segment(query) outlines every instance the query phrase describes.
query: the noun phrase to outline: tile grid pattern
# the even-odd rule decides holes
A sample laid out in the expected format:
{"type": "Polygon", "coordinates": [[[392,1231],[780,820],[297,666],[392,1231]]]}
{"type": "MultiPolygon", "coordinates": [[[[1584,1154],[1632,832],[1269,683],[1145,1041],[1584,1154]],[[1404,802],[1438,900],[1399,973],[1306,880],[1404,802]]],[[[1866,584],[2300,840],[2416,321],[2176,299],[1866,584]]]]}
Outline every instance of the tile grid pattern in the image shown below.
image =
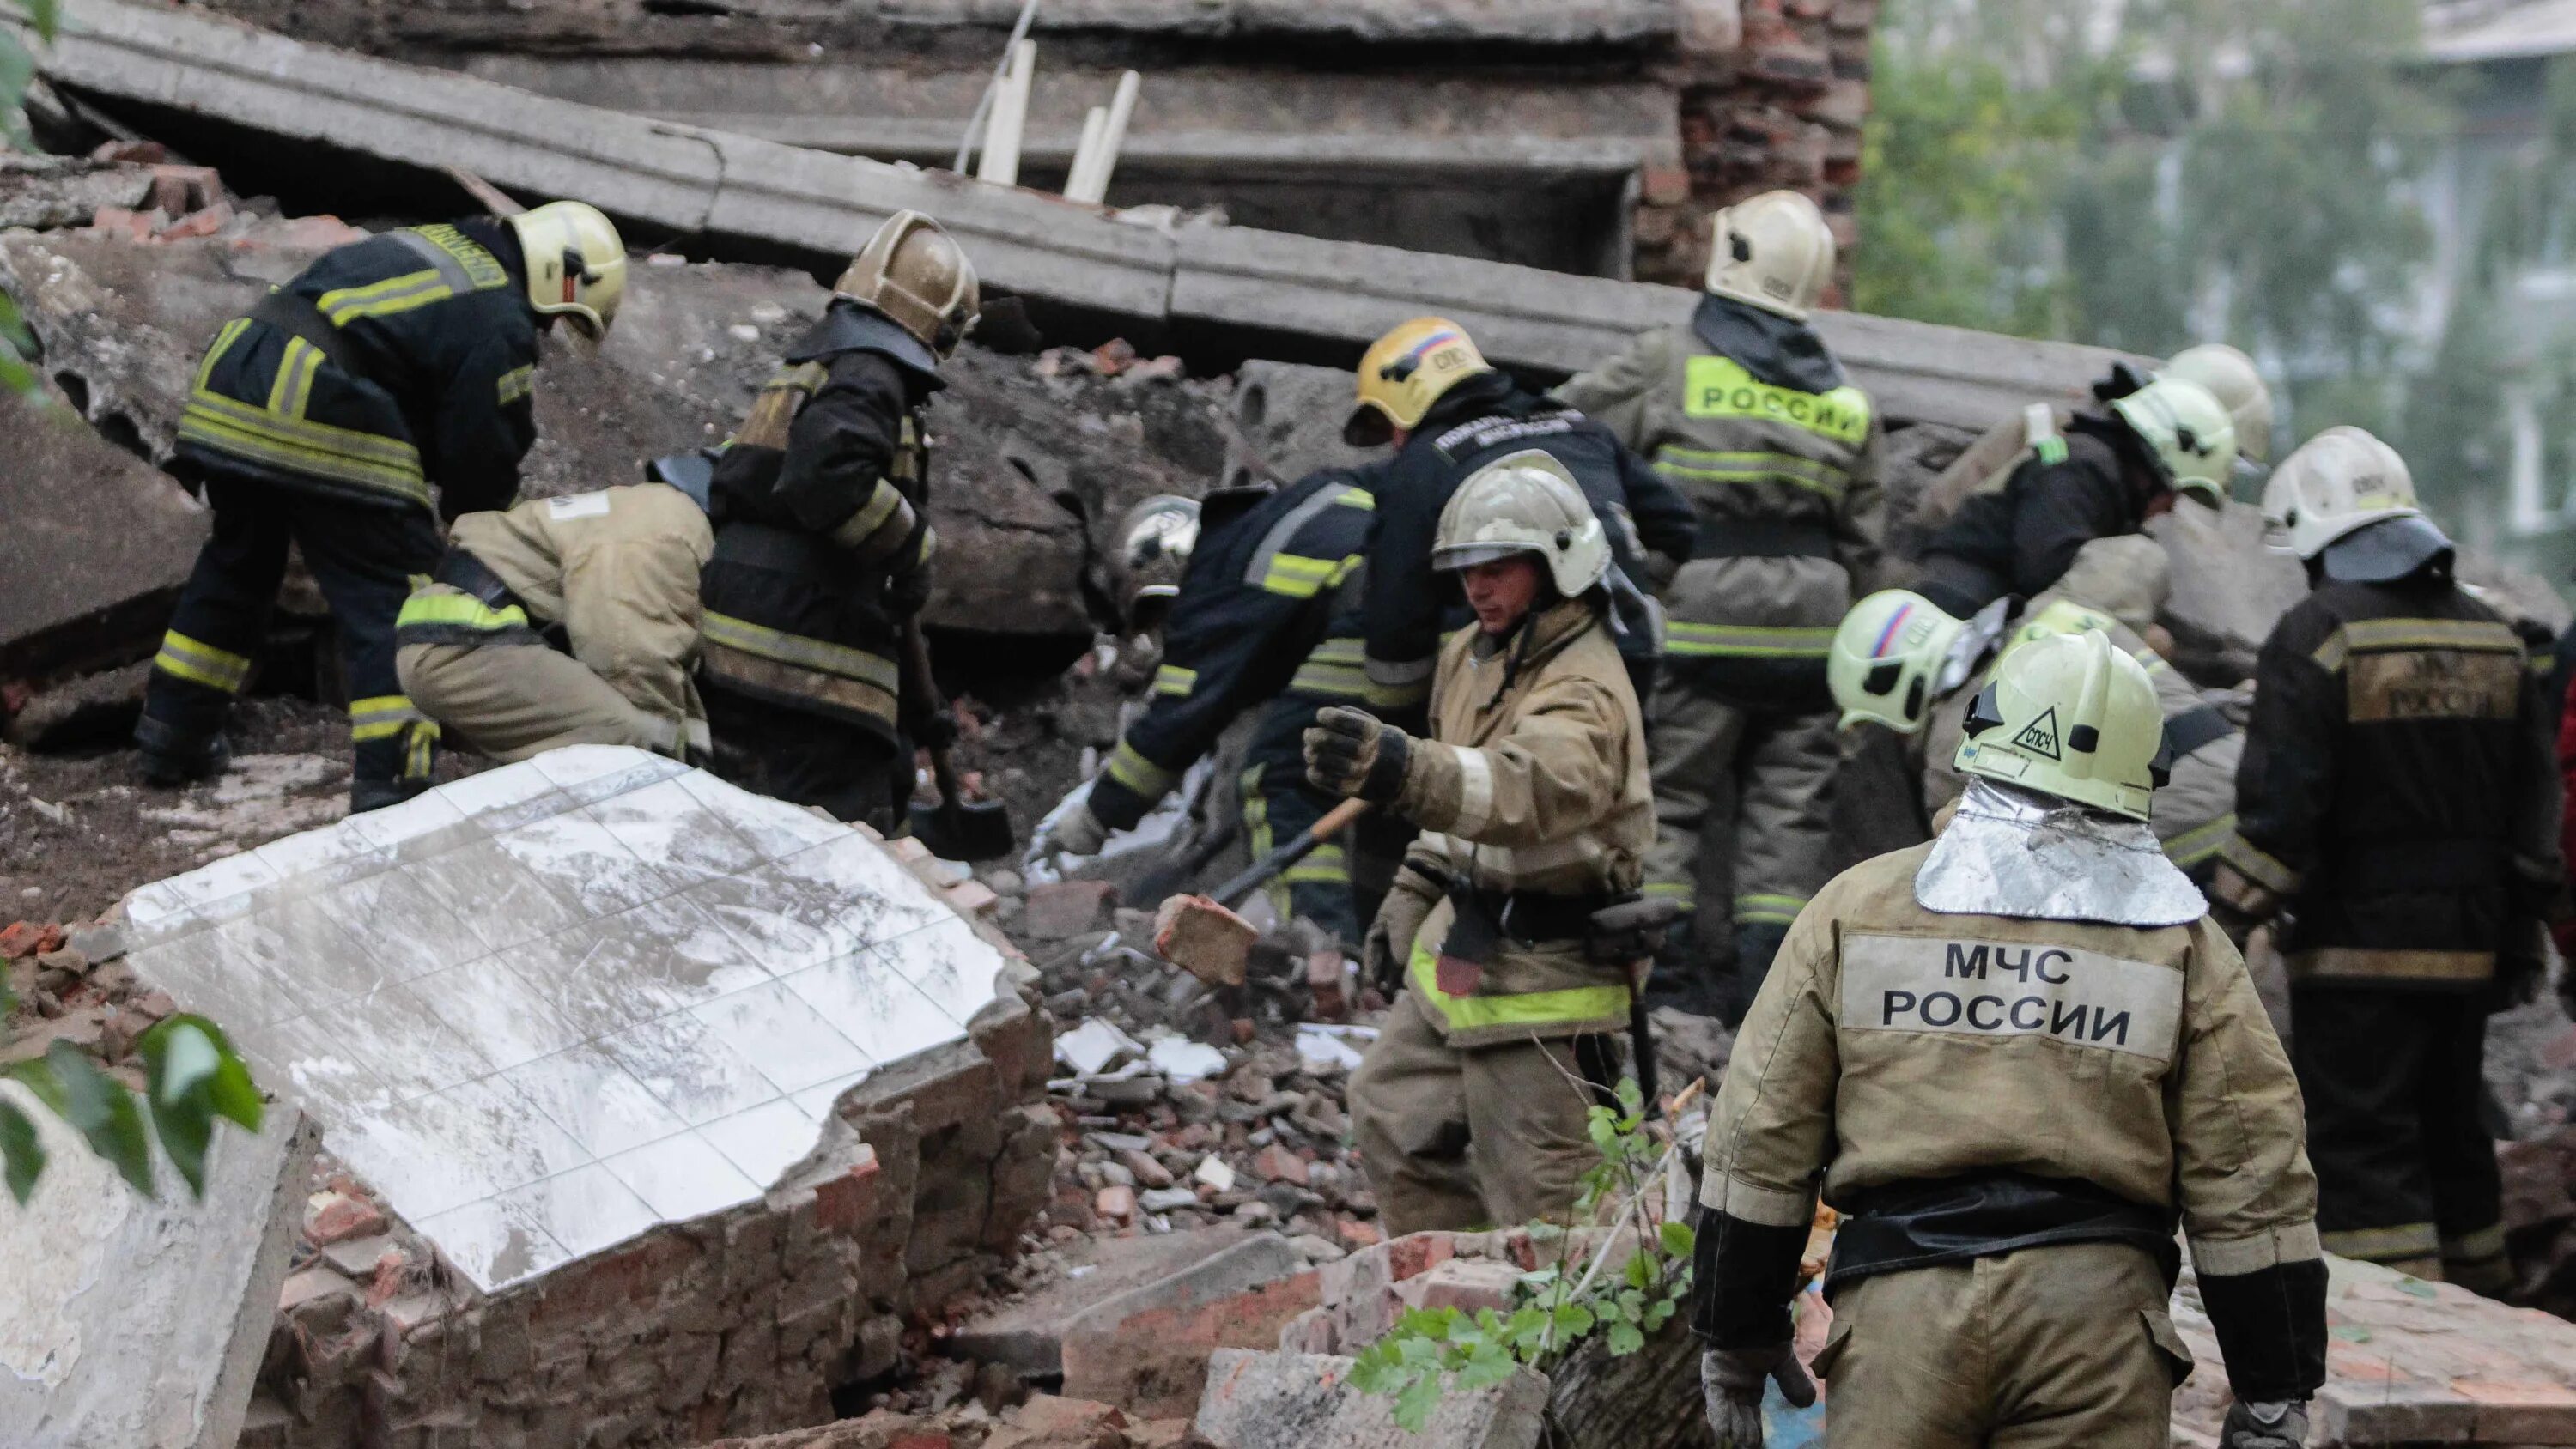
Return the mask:
{"type": "Polygon", "coordinates": [[[468,778],[396,807],[287,839],[140,890],[127,902],[138,973],[224,1025],[267,1087],[292,1095],[325,1124],[327,1144],[489,1292],[623,1240],[659,1222],[702,1215],[752,1198],[813,1146],[834,1098],[874,1068],[965,1036],[965,1021],[994,996],[1002,958],[898,862],[856,832],[640,751],[579,746],[468,778]]]}

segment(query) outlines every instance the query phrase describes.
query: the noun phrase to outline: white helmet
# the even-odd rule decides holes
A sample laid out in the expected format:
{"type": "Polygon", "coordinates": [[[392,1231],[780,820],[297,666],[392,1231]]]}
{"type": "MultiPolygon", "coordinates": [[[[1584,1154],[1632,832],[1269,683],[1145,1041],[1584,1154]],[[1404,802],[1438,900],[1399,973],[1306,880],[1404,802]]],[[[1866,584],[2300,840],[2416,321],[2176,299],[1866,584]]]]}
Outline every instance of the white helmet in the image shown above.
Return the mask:
{"type": "Polygon", "coordinates": [[[1837,245],[1819,207],[1803,193],[1775,189],[1716,212],[1712,222],[1712,249],[1705,281],[1706,291],[1795,319],[1804,319],[1830,280],[1835,264],[1837,245]]]}
{"type": "Polygon", "coordinates": [[[2114,647],[2106,632],[2091,630],[2079,633],[2051,633],[2017,645],[1998,662],[1993,680],[1977,697],[1966,716],[1966,735],[1953,762],[1961,772],[2013,784],[2136,820],[2149,820],[2151,795],[2163,777],[2163,720],[2155,687],[2141,663],[2114,647]]]}
{"type": "Polygon", "coordinates": [[[530,305],[541,315],[568,315],[577,327],[593,339],[602,336],[613,321],[621,303],[627,275],[627,254],[615,225],[595,207],[576,201],[556,201],[511,216],[506,220],[520,244],[530,305]]]}
{"type": "Polygon", "coordinates": [[[2225,502],[2237,455],[2233,422],[2225,407],[2208,390],[2192,381],[2162,376],[2111,404],[2112,409],[2154,452],[2173,488],[2215,509],[2225,502]]]}
{"type": "Polygon", "coordinates": [[[2196,383],[2209,392],[2231,416],[2239,455],[2257,466],[2269,464],[2273,427],[2272,397],[2250,356],[2225,343],[2205,343],[2190,347],[2170,358],[2158,375],[2196,383]]]}
{"type": "Polygon", "coordinates": [[[1968,626],[1919,595],[1905,590],[1882,590],[1853,604],[1837,629],[1828,653],[1828,681],[1844,729],[1868,719],[1908,735],[1922,730],[1934,703],[1963,685],[1975,661],[1956,657],[1968,626]]]}
{"type": "Polygon", "coordinates": [[[2366,525],[2390,518],[2422,518],[2409,468],[2393,448],[2359,427],[2339,426],[2327,429],[2293,451],[2271,475],[2261,500],[2266,525],[2265,542],[2276,549],[2312,560],[2332,544],[2366,525]]]}
{"type": "Polygon", "coordinates": [[[1559,594],[1572,599],[1604,583],[1612,560],[1606,530],[1568,468],[1551,454],[1535,449],[1511,454],[1481,468],[1458,488],[1442,511],[1432,553],[1433,568],[1451,572],[1524,552],[1540,556],[1559,594]]]}

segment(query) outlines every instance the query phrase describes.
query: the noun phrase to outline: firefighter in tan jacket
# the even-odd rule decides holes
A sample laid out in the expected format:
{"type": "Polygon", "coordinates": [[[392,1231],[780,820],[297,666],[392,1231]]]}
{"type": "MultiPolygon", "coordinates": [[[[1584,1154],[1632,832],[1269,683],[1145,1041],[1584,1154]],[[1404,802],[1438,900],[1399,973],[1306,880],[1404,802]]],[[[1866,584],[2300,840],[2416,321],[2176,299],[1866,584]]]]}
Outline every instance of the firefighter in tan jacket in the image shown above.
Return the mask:
{"type": "Polygon", "coordinates": [[[2238,955],[2146,827],[2161,738],[2154,688],[2136,662],[2096,631],[2042,638],[2013,653],[1974,704],[1958,763],[1973,778],[1956,816],[1935,842],[1867,861],[1831,882],[1798,920],[1747,1019],[1709,1124],[1697,1277],[1708,1407],[1721,1446],[1758,1447],[1764,1379],[1803,1402],[1813,1388],[1791,1354],[1789,1305],[1817,1196],[1844,1213],[1824,1283],[1835,1320],[1813,1367],[1833,1384],[1829,1444],[1917,1449],[2164,1449],[2173,1390],[2192,1364],[2166,1313],[2185,1235],[2236,1401],[2221,1432],[2224,1449],[2293,1449],[2305,1439],[2304,1402],[2324,1380],[2324,1270],[2297,1086],[2238,955]]]}
{"type": "Polygon", "coordinates": [[[1353,1129],[1390,1232],[1519,1223],[1566,1212],[1597,1153],[1587,1137],[1587,1110],[1614,1082],[1633,989],[1626,964],[1595,964],[1585,950],[1595,912],[1633,898],[1655,830],[1642,715],[1608,620],[1609,541],[1571,473],[1545,453],[1530,451],[1501,458],[1462,484],[1441,515],[1432,561],[1460,573],[1477,622],[1444,644],[1432,683],[1430,740],[1413,737],[1348,707],[1322,710],[1304,742],[1310,779],[1323,790],[1376,802],[1422,828],[1365,941],[1372,973],[1401,958],[1408,987],[1350,1084],[1353,1129]]]}
{"type": "Polygon", "coordinates": [[[509,510],[463,515],[435,574],[405,602],[396,624],[397,668],[405,691],[453,744],[508,762],[574,743],[623,744],[684,758],[709,750],[706,715],[690,675],[700,646],[699,574],[714,545],[704,503],[677,487],[657,482],[524,503],[509,510]]]}

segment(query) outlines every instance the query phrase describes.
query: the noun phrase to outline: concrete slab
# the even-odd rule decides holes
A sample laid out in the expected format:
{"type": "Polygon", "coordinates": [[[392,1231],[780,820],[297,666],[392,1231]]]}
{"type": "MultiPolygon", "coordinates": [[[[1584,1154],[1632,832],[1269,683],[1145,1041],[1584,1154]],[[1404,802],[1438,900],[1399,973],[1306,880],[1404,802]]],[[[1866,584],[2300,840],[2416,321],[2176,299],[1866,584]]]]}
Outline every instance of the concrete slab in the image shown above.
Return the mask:
{"type": "MultiPolygon", "coordinates": [[[[286,1272],[316,1145],[317,1131],[291,1106],[280,1103],[257,1137],[220,1125],[210,1151],[205,1197],[197,1201],[162,1162],[156,1201],[139,1197],[67,1127],[41,1109],[33,1112],[52,1160],[27,1208],[0,1208],[0,1371],[0,1420],[12,1449],[230,1449],[241,1430],[286,1272]]],[[[7,1083],[0,1090],[31,1106],[22,1088],[7,1083]]]]}
{"type": "MultiPolygon", "coordinates": [[[[1166,324],[1316,340],[1352,356],[1388,326],[1423,312],[1444,312],[1469,327],[1497,360],[1542,369],[1577,370],[1602,360],[1640,329],[1687,315],[1695,295],[1679,290],[1241,227],[1195,226],[1166,231],[1052,196],[603,110],[457,75],[358,56],[186,12],[108,0],[71,0],[60,38],[43,52],[45,73],[65,86],[424,167],[454,163],[524,195],[572,197],[665,229],[781,245],[815,259],[837,258],[894,210],[914,206],[942,217],[993,285],[1149,327],[1166,324]]],[[[1983,428],[2037,397],[2079,398],[2117,353],[1831,313],[1819,324],[1889,417],[1983,428]]]]}
{"type": "Polygon", "coordinates": [[[1346,1383],[1353,1359],[1333,1356],[1224,1349],[1214,1353],[1194,1428],[1223,1449],[1532,1449],[1541,1437],[1548,1393],[1548,1378],[1524,1367],[1500,1384],[1478,1391],[1451,1390],[1443,1396],[1429,1423],[1417,1434],[1397,1426],[1392,1419],[1393,1398],[1360,1394],[1346,1383]]]}
{"type": "MultiPolygon", "coordinates": [[[[2576,1444],[2576,1324],[2533,1310],[2511,1308],[2451,1285],[2429,1284],[2379,1266],[2329,1257],[2328,1380],[2311,1404],[2311,1445],[2356,1448],[2427,1443],[2527,1446],[2576,1444]]],[[[2229,1399],[2217,1340],[2200,1305],[2195,1282],[2187,1271],[2176,1293],[2173,1319],[2200,1365],[2175,1398],[2174,1441],[2177,1445],[2212,1445],[2229,1399]]]]}
{"type": "Polygon", "coordinates": [[[816,1149],[841,1097],[880,1072],[899,1080],[917,1059],[968,1040],[970,1019],[1010,993],[1003,956],[871,837],[635,749],[576,746],[464,779],[401,805],[288,838],[136,892],[125,904],[137,974],[226,1025],[262,1080],[300,1100],[327,1128],[332,1151],[485,1293],[602,1253],[665,1222],[697,1219],[758,1197],[816,1149]]]}
{"type": "Polygon", "coordinates": [[[1061,1354],[1065,1394],[1110,1403],[1147,1419],[1185,1416],[1197,1405],[1212,1353],[1223,1348],[1265,1348],[1277,1344],[1284,1325],[1319,1302],[1318,1278],[1303,1255],[1281,1235],[1265,1231],[1191,1267],[1103,1303],[1073,1321],[1062,1336],[1061,1354]]]}
{"type": "Polygon", "coordinates": [[[34,678],[124,663],[151,654],[208,529],[208,514],[176,482],[102,436],[68,406],[38,405],[13,397],[0,400],[0,515],[9,521],[0,531],[0,678],[34,678]]]}
{"type": "Polygon", "coordinates": [[[1001,1363],[1027,1377],[1047,1377],[1063,1372],[1062,1339],[1080,1317],[1102,1304],[1196,1266],[1247,1240],[1243,1230],[1222,1225],[1197,1231],[1119,1238],[1088,1238],[1065,1247],[1066,1273],[1036,1290],[965,1321],[947,1339],[947,1350],[954,1356],[980,1362],[1001,1363]]]}

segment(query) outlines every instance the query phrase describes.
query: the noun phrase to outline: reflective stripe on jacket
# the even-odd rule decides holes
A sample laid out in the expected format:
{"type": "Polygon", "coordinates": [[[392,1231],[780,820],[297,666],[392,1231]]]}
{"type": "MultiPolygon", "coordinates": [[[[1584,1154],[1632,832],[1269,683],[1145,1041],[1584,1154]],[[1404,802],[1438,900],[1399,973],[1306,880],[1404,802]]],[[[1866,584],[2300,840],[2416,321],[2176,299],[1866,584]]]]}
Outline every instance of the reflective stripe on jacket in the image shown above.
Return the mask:
{"type": "Polygon", "coordinates": [[[200,361],[177,434],[181,463],[368,501],[429,509],[435,483],[446,515],[507,506],[517,492],[519,463],[535,438],[529,383],[539,354],[536,319],[516,278],[517,244],[498,223],[479,221],[398,230],[335,249],[292,278],[265,307],[305,310],[313,328],[328,328],[336,362],[316,342],[269,321],[247,316],[225,323],[200,361]]]}

